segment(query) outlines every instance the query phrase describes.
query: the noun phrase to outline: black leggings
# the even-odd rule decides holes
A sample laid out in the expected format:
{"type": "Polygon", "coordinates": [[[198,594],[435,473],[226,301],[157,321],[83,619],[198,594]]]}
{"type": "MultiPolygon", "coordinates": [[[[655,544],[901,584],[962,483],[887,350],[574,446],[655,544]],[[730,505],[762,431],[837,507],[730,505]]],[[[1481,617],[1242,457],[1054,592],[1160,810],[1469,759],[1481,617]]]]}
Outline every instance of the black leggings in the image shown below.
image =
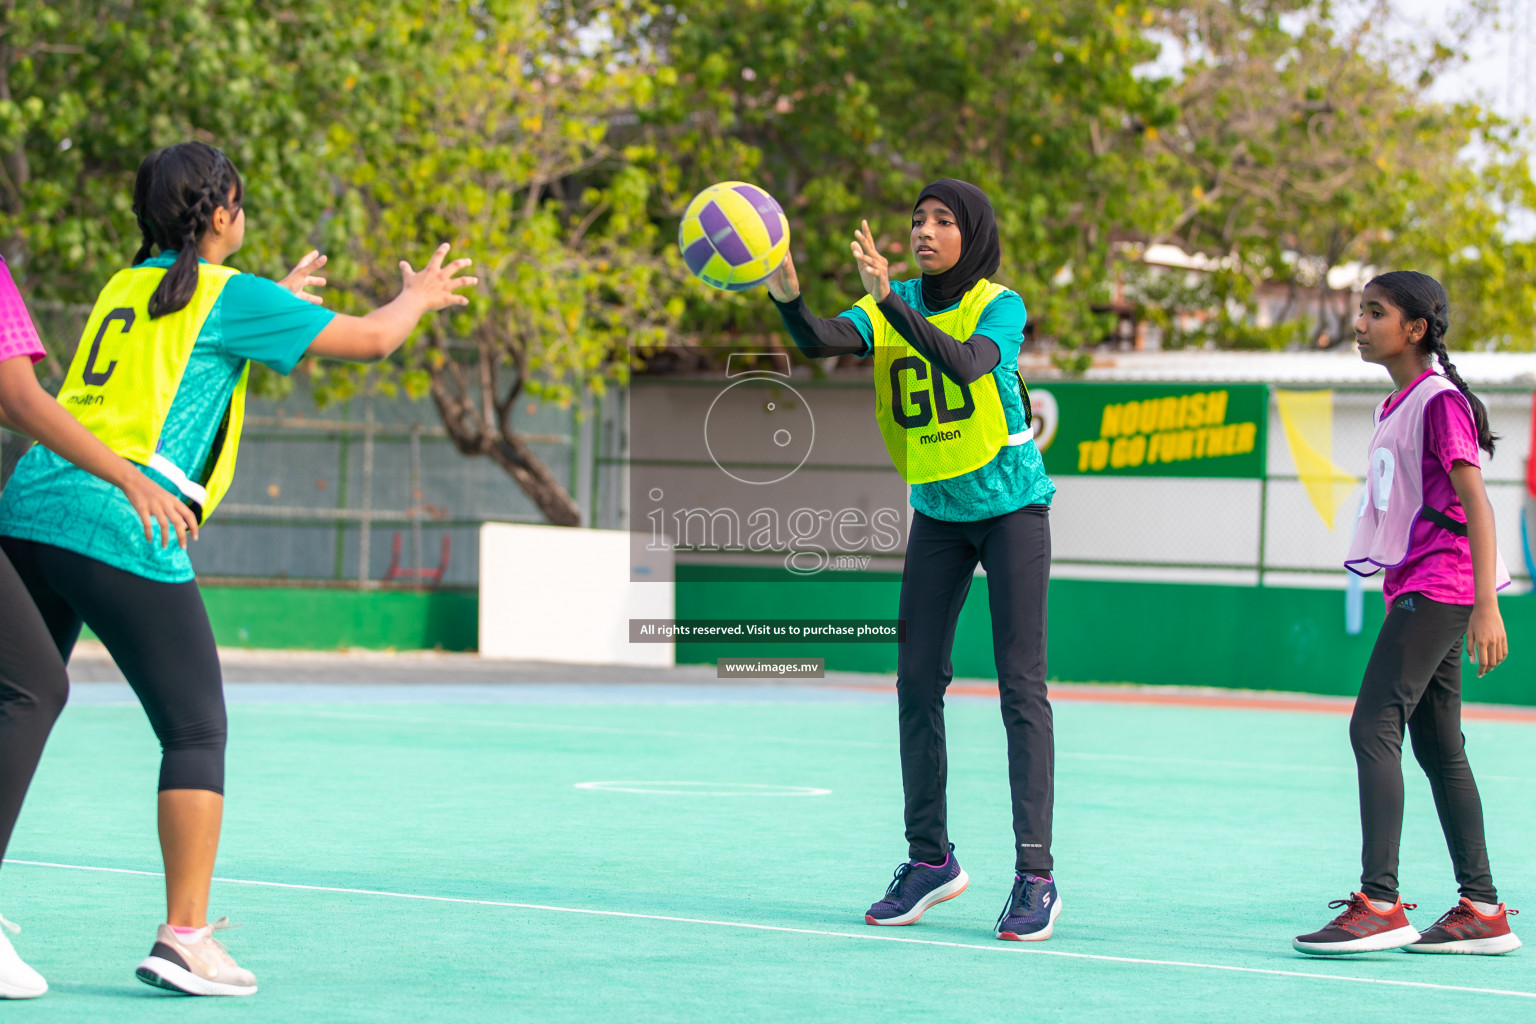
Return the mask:
{"type": "Polygon", "coordinates": [[[150,580],[55,546],[3,536],[0,545],[35,608],[24,632],[10,606],[17,603],[0,582],[6,644],[24,635],[28,646],[27,678],[6,681],[0,701],[0,835],[8,836],[51,726],[64,704],[68,686],[61,662],[68,659],[84,621],[105,645],[141,702],[162,747],[159,790],[197,789],[223,793],[227,725],[219,660],[210,625],[196,583],[167,583],[150,580]],[[51,640],[52,658],[42,656],[39,639],[51,640]]]}
{"type": "Polygon", "coordinates": [[[1394,901],[1398,898],[1398,862],[1404,803],[1401,752],[1405,723],[1416,759],[1427,775],[1461,894],[1474,901],[1497,903],[1486,849],[1480,796],[1465,753],[1461,722],[1461,664],[1463,640],[1472,608],[1435,602],[1415,593],[1400,596],[1390,609],[1372,653],[1350,723],[1350,737],[1357,762],[1362,824],[1362,892],[1373,900],[1394,901]]]}
{"type": "Polygon", "coordinates": [[[1051,836],[1054,790],[1053,718],[1046,687],[1046,603],[1050,564],[1049,506],[1029,506],[1013,513],[969,523],[945,522],[916,512],[908,541],[900,601],[900,618],[905,621],[905,641],[899,646],[897,688],[906,831],[910,859],[940,863],[948,852],[946,795],[947,757],[942,698],[954,674],[951,656],[957,620],[979,562],[987,573],[994,650],[1007,743],[1017,870],[1043,873],[1052,869],[1051,836]]]}

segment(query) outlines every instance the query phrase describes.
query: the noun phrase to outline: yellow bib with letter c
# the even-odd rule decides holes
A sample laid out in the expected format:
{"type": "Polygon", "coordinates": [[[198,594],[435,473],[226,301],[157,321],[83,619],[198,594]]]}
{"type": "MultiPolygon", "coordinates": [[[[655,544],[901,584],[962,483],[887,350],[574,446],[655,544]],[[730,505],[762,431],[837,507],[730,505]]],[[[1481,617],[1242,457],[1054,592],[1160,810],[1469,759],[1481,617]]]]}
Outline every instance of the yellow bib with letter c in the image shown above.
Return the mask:
{"type": "Polygon", "coordinates": [[[193,297],[182,310],[151,320],[147,304],[167,270],[160,267],[137,267],[117,272],[97,299],[58,396],[58,401],[109,448],[130,461],[151,468],[174,484],[202,522],[225,495],[232,479],[241,430],[249,365],[243,371],[199,479],[195,480],[158,451],[160,437],[199,334],[229,279],[239,272],[226,267],[202,263],[193,297]]]}

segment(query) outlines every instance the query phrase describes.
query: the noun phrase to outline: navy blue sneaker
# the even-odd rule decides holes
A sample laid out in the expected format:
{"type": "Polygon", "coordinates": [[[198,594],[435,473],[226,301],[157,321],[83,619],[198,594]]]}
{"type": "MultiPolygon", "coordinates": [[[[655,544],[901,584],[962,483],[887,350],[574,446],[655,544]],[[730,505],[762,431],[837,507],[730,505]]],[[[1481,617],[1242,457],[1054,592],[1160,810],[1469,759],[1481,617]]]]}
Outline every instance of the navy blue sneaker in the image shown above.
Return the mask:
{"type": "Polygon", "coordinates": [[[957,862],[951,843],[944,863],[938,864],[910,861],[898,866],[884,898],[869,908],[864,920],[870,925],[893,926],[914,924],[932,906],[960,895],[969,885],[969,877],[957,862]]]}
{"type": "Polygon", "coordinates": [[[1007,903],[996,925],[996,938],[1015,941],[1041,941],[1051,937],[1055,920],[1061,912],[1061,903],[1053,880],[1025,873],[1017,874],[1007,903]]]}

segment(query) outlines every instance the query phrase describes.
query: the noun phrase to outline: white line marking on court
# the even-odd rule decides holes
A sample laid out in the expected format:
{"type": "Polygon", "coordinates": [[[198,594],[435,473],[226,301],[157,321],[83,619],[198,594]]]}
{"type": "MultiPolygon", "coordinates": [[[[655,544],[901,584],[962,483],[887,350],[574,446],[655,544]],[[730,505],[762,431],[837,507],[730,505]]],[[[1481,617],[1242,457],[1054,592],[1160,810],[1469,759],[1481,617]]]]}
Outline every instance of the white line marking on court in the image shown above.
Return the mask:
{"type": "MultiPolygon", "coordinates": [[[[882,933],[849,932],[594,909],[393,892],[389,891],[215,877],[213,881],[229,884],[304,891],[395,898],[409,900],[698,925],[712,927],[961,949],[1017,955],[1034,955],[1112,963],[1183,968],[1446,991],[1536,999],[1536,992],[1465,986],[1192,962],[1116,956],[1027,947],[1000,943],[989,945],[901,937],[882,933]]],[[[162,873],[141,870],[7,859],[4,864],[162,878],[162,873]]]]}
{"type": "Polygon", "coordinates": [[[831,794],[831,789],[799,786],[726,782],[609,780],[577,783],[574,788],[598,791],[640,794],[732,797],[742,796],[787,797],[822,796],[831,794]]]}

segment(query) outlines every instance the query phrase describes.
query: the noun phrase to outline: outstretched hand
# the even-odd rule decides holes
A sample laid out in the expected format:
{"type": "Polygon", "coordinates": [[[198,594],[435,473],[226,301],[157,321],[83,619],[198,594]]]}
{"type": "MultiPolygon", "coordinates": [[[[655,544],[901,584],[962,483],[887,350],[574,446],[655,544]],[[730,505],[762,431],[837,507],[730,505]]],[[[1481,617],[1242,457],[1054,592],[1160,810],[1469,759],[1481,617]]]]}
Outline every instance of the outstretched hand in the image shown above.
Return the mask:
{"type": "Polygon", "coordinates": [[[781,303],[790,303],[801,294],[797,275],[791,255],[787,254],[782,263],[766,280],[765,284],[772,298],[781,303]]]}
{"type": "Polygon", "coordinates": [[[416,272],[407,261],[401,260],[400,264],[404,285],[402,296],[408,295],[422,303],[424,310],[428,312],[450,307],[468,305],[467,296],[457,294],[458,290],[476,286],[479,278],[455,276],[473,264],[470,258],[461,258],[445,265],[444,260],[450,249],[449,243],[443,243],[436,250],[426,266],[416,272]]]}
{"type": "Polygon", "coordinates": [[[327,257],[316,250],[312,250],[301,259],[285,278],[278,282],[280,286],[290,291],[298,297],[313,304],[320,305],[323,300],[319,296],[308,293],[305,289],[309,287],[322,287],[326,285],[326,278],[315,275],[327,264],[327,257]]]}
{"type": "Polygon", "coordinates": [[[863,285],[870,296],[877,302],[884,301],[890,292],[889,275],[889,261],[879,252],[867,220],[864,220],[860,229],[856,231],[851,247],[863,285]]]}

